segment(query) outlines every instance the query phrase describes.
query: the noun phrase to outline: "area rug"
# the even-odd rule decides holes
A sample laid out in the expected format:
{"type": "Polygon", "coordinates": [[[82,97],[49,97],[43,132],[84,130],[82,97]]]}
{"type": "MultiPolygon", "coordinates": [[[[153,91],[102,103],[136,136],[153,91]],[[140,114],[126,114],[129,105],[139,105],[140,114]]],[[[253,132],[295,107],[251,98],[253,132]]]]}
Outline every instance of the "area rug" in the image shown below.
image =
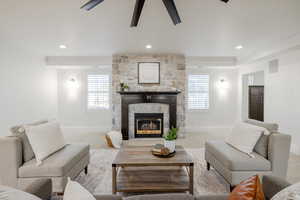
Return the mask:
{"type": "MultiPolygon", "coordinates": [[[[111,166],[114,159],[118,151],[113,149],[98,149],[96,150],[91,150],[91,158],[89,167],[89,171],[88,175],[81,173],[76,179],[77,183],[78,182],[93,194],[112,194],[112,173],[111,166]]],[[[223,178],[213,169],[209,171],[206,170],[206,163],[204,159],[204,151],[203,147],[198,149],[185,149],[193,158],[195,164],[194,167],[194,195],[213,194],[220,194],[229,192],[229,186],[223,178]]],[[[52,200],[61,199],[57,197],[52,200]]]]}

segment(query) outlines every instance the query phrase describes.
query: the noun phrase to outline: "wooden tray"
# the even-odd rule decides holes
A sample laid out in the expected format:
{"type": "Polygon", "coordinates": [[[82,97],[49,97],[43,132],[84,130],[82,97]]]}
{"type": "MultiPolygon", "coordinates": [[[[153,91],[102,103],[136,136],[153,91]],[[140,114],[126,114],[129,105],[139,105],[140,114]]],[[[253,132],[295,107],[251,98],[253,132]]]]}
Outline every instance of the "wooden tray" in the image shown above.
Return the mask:
{"type": "Polygon", "coordinates": [[[163,155],[157,152],[152,151],[152,154],[155,156],[162,158],[170,158],[174,156],[175,156],[176,152],[175,150],[174,152],[167,155],[163,155]]]}

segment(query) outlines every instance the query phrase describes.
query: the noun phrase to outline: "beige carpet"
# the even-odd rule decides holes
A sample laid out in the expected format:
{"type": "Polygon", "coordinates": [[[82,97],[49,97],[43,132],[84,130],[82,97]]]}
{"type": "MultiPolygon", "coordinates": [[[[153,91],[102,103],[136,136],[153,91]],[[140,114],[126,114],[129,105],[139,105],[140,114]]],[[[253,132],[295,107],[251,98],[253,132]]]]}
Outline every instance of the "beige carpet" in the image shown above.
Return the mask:
{"type": "MultiPolygon", "coordinates": [[[[107,149],[99,149],[97,150],[91,150],[91,162],[89,168],[89,172],[87,176],[82,172],[76,180],[92,193],[95,194],[112,194],[111,183],[111,175],[112,177],[111,166],[112,162],[117,153],[117,150],[107,149]]],[[[195,164],[194,185],[194,189],[195,195],[204,194],[217,194],[224,193],[229,191],[229,186],[221,176],[217,174],[214,170],[208,171],[206,169],[206,164],[204,158],[204,149],[187,149],[187,152],[193,157],[195,164]]]]}

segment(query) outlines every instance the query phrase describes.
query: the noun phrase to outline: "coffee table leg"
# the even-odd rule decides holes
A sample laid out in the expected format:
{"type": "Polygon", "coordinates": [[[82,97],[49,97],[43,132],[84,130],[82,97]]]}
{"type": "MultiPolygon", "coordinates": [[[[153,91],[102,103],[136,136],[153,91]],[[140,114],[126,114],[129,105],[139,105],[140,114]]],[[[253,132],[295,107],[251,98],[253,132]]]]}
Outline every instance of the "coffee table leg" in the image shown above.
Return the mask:
{"type": "Polygon", "coordinates": [[[117,185],[116,181],[117,177],[117,170],[116,165],[113,164],[112,167],[112,193],[115,194],[116,194],[117,190],[117,185]]]}
{"type": "Polygon", "coordinates": [[[189,179],[190,183],[189,181],[189,188],[190,194],[192,194],[193,196],[194,192],[194,165],[192,162],[189,167],[189,177],[190,175],[189,179]]]}

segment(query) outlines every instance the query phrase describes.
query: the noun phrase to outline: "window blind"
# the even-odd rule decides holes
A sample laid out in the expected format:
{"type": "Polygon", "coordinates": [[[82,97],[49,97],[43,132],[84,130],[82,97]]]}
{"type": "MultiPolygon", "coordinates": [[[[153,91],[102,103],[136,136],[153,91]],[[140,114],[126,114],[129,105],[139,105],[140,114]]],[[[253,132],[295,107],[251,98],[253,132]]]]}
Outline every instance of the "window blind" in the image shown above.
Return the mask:
{"type": "Polygon", "coordinates": [[[202,110],[209,109],[209,75],[205,74],[201,75],[189,75],[188,80],[188,109],[195,109],[202,110]]]}
{"type": "Polygon", "coordinates": [[[109,94],[110,90],[109,83],[109,75],[90,74],[90,75],[87,76],[88,94],[88,99],[87,97],[88,105],[88,109],[108,109],[109,107],[109,94]]]}

